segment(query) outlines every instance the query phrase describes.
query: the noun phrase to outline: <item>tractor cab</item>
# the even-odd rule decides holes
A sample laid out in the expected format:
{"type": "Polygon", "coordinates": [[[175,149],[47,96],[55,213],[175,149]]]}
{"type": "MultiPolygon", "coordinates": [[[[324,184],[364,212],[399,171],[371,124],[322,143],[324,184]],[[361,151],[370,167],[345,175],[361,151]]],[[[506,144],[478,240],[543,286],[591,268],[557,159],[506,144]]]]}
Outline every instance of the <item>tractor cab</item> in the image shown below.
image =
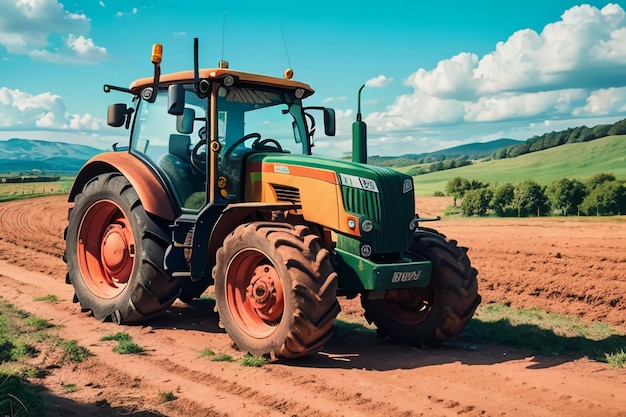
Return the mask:
{"type": "Polygon", "coordinates": [[[109,123],[114,126],[129,123],[130,113],[135,113],[129,150],[157,171],[167,185],[181,212],[194,212],[209,204],[222,206],[245,201],[245,169],[248,158],[253,154],[266,153],[310,155],[315,129],[315,120],[308,110],[320,110],[324,111],[325,133],[330,136],[334,134],[335,123],[333,110],[319,107],[304,109],[301,100],[314,92],[308,85],[285,79],[255,75],[231,70],[222,62],[222,68],[205,69],[165,75],[136,81],[129,89],[139,98],[135,111],[130,111],[124,105],[114,104],[109,107],[109,123]]]}

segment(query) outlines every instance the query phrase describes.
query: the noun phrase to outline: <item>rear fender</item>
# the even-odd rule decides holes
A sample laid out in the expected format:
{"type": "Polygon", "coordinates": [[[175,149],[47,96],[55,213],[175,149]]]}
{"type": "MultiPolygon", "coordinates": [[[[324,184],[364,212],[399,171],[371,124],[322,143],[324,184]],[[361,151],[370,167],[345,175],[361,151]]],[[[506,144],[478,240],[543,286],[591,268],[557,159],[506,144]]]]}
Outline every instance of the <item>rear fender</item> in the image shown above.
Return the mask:
{"type": "Polygon", "coordinates": [[[136,157],[126,152],[106,152],[98,155],[89,160],[81,169],[74,182],[68,197],[68,202],[73,202],[75,198],[89,181],[98,175],[109,172],[119,172],[127,178],[136,191],[146,211],[169,221],[174,221],[177,216],[177,210],[172,202],[172,197],[156,173],[136,157]]]}

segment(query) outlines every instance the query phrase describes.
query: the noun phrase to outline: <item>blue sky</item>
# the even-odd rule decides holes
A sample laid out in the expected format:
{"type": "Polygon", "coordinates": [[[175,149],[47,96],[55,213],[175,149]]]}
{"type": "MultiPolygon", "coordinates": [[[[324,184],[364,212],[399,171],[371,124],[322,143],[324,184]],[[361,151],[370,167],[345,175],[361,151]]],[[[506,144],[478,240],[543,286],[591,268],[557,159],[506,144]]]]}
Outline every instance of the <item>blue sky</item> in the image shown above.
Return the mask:
{"type": "Polygon", "coordinates": [[[612,2],[551,0],[515,2],[461,0],[360,2],[318,0],[308,3],[265,1],[115,1],[0,0],[0,140],[16,137],[80,143],[104,149],[125,139],[127,131],[106,127],[106,106],[125,97],[102,92],[103,83],[128,86],[132,80],[153,74],[150,56],[152,43],[164,44],[163,73],[192,68],[193,38],[200,38],[201,66],[214,67],[221,58],[230,62],[230,68],[279,76],[291,65],[295,79],[309,83],[317,92],[306,103],[334,107],[338,116],[338,137],[317,142],[316,152],[331,155],[350,150],[351,125],[355,118],[358,88],[364,83],[361,112],[368,125],[370,155],[394,155],[427,152],[471,142],[482,142],[503,137],[521,139],[573,126],[612,123],[626,117],[626,1],[612,2]]]}

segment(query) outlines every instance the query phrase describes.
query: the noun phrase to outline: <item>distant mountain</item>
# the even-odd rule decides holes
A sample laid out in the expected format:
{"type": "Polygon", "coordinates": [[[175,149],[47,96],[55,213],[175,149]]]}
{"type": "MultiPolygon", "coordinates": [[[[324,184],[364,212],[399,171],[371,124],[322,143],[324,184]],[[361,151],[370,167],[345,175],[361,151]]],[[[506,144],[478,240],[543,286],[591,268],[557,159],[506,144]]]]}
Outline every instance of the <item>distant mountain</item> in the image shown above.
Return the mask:
{"type": "Polygon", "coordinates": [[[14,172],[27,171],[35,169],[46,171],[66,172],[70,173],[77,172],[84,164],[88,159],[104,151],[90,146],[69,144],[60,142],[52,142],[40,140],[30,140],[15,138],[4,141],[0,141],[0,172],[14,172]]]}
{"type": "Polygon", "coordinates": [[[524,141],[503,138],[487,142],[467,144],[426,153],[416,154],[407,154],[400,156],[371,156],[367,159],[369,164],[381,166],[398,167],[435,162],[445,160],[461,159],[470,160],[476,160],[485,158],[502,149],[524,143],[524,141]]]}
{"type": "Polygon", "coordinates": [[[435,157],[444,156],[448,159],[456,158],[460,158],[464,156],[469,156],[469,159],[480,159],[488,156],[495,151],[504,148],[514,145],[523,143],[525,141],[503,138],[487,142],[466,144],[429,153],[418,155],[418,156],[433,156],[435,157]]]}

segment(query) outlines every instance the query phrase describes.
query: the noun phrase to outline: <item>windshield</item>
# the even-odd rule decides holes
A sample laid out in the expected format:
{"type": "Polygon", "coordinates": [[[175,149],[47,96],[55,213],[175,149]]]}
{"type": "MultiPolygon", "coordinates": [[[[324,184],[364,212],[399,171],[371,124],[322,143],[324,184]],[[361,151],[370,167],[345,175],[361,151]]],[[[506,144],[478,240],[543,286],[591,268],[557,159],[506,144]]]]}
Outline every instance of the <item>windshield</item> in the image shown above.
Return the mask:
{"type": "Polygon", "coordinates": [[[226,156],[237,147],[259,150],[273,148],[287,152],[300,154],[308,152],[308,145],[300,100],[296,100],[291,94],[283,91],[275,91],[256,88],[220,87],[218,91],[218,135],[226,156]],[[253,135],[250,140],[241,141],[246,135],[253,135]]]}
{"type": "Polygon", "coordinates": [[[254,153],[280,153],[303,154],[311,153],[301,101],[295,98],[292,91],[267,88],[247,87],[219,87],[213,90],[217,104],[215,112],[210,111],[211,97],[201,99],[193,90],[193,85],[187,84],[185,88],[183,114],[173,115],[168,112],[170,106],[167,89],[161,87],[154,101],[140,100],[136,112],[130,151],[139,155],[158,170],[169,184],[181,207],[187,209],[199,209],[206,201],[207,180],[210,170],[217,168],[217,195],[227,202],[243,201],[244,172],[247,157],[254,153]],[[218,151],[216,167],[211,167],[207,152],[210,135],[206,132],[216,132],[221,146],[212,149],[218,151]]]}

